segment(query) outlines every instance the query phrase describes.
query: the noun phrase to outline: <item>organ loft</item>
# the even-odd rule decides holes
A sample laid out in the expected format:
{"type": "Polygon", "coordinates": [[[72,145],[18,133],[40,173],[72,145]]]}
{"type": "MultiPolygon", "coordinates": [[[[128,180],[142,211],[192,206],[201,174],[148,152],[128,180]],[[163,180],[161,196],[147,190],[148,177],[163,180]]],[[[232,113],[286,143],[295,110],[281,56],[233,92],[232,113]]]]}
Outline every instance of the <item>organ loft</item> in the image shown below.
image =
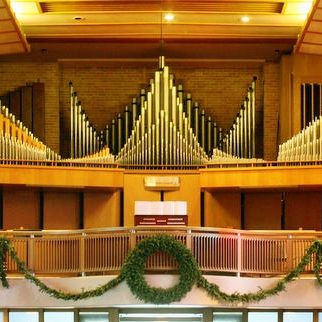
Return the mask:
{"type": "MultiPolygon", "coordinates": [[[[309,228],[320,227],[319,207],[313,202],[315,216],[307,223],[301,215],[292,216],[296,209],[291,206],[298,198],[296,187],[307,185],[304,176],[302,184],[296,177],[288,190],[284,188],[290,184],[289,172],[280,170],[292,165],[298,166],[300,172],[306,164],[319,165],[322,153],[320,133],[320,103],[316,98],[321,94],[321,84],[303,84],[301,88],[301,112],[303,129],[279,146],[276,160],[264,160],[263,155],[263,135],[263,113],[259,112],[262,104],[258,97],[263,89],[258,84],[258,75],[253,75],[245,82],[241,97],[237,99],[240,103],[236,113],[228,126],[224,128],[218,125],[215,112],[193,99],[194,94],[177,82],[175,76],[165,63],[165,59],[162,55],[151,78],[137,93],[123,111],[118,113],[102,128],[98,129],[91,120],[86,106],[81,101],[82,93],[77,92],[72,81],[69,82],[68,102],[69,106],[68,135],[69,155],[63,157],[44,143],[40,138],[44,138],[44,132],[39,124],[44,118],[38,103],[43,101],[44,86],[39,83],[29,84],[17,94],[11,93],[2,97],[1,120],[2,128],[0,153],[3,164],[17,166],[16,172],[29,165],[44,168],[47,178],[39,183],[24,168],[25,185],[34,188],[30,191],[21,186],[16,193],[29,196],[31,220],[27,219],[14,219],[7,214],[14,208],[19,218],[20,208],[11,204],[11,188],[3,191],[3,203],[2,228],[10,229],[22,226],[32,229],[66,228],[54,220],[55,207],[67,198],[67,208],[61,210],[62,216],[71,211],[70,221],[66,226],[74,229],[85,228],[131,226],[140,222],[136,216],[140,216],[144,207],[148,208],[146,215],[151,211],[163,216],[175,213],[176,205],[184,201],[183,208],[178,208],[177,219],[179,223],[191,226],[212,226],[240,228],[261,228],[268,224],[273,229],[285,229],[305,226],[309,228]],[[260,199],[267,205],[267,213],[276,212],[275,218],[266,223],[256,217],[254,207],[260,199]],[[48,174],[54,169],[69,176],[75,170],[75,178],[71,181],[59,176],[54,179],[48,174]],[[100,175],[88,175],[84,183],[80,175],[84,175],[81,169],[88,171],[98,171],[100,175]],[[262,181],[257,184],[259,172],[262,181]],[[45,187],[53,185],[53,190],[45,187]],[[14,103],[21,97],[18,105],[14,103]]],[[[296,208],[301,209],[307,205],[306,198],[313,200],[318,192],[311,192],[296,208]]],[[[145,222],[156,223],[156,218],[147,217],[145,222]]]]}

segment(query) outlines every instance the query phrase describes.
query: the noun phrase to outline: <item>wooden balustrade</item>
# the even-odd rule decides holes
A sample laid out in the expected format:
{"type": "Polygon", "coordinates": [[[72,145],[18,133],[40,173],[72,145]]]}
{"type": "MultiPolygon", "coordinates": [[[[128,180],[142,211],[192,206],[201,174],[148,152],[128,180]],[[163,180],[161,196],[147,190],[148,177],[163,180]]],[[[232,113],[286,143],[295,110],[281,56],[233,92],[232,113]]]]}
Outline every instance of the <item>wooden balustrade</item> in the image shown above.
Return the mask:
{"type": "MultiPolygon", "coordinates": [[[[120,228],[65,231],[2,231],[0,235],[10,239],[20,259],[26,262],[27,266],[37,274],[50,274],[54,275],[69,274],[100,274],[117,273],[122,266],[128,253],[142,240],[147,237],[162,233],[171,235],[190,249],[200,268],[205,273],[248,274],[252,275],[265,274],[274,275],[287,273],[297,265],[313,241],[322,237],[322,232],[310,231],[247,231],[227,229],[176,227],[137,227],[133,228],[120,228]]],[[[172,271],[176,269],[176,262],[172,257],[162,253],[156,253],[149,258],[146,264],[147,271],[172,271]]],[[[7,268],[7,273],[18,273],[16,265],[8,257],[7,268]]],[[[309,273],[313,271],[314,259],[306,267],[305,272],[309,273]]]]}

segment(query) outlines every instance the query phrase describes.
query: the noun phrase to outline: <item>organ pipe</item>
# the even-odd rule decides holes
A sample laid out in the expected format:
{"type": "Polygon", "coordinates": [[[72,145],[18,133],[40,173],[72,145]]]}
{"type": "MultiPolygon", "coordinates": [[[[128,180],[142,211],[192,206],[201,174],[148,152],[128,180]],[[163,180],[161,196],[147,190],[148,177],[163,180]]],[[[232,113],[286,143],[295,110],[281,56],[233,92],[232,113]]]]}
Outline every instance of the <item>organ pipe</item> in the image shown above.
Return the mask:
{"type": "Polygon", "coordinates": [[[256,153],[255,148],[255,125],[256,127],[255,110],[256,110],[255,103],[256,82],[257,78],[253,76],[253,79],[245,97],[244,101],[240,108],[239,112],[238,112],[231,128],[225,134],[219,135],[218,141],[219,140],[218,144],[214,144],[214,146],[218,146],[219,149],[222,149],[226,152],[230,152],[234,156],[241,158],[254,158],[256,153]]]}
{"type": "Polygon", "coordinates": [[[210,116],[207,116],[205,110],[201,110],[198,102],[193,102],[190,92],[185,95],[182,84],[175,85],[174,77],[169,72],[169,67],[164,65],[164,57],[159,57],[159,69],[154,73],[154,77],[150,80],[148,89],[141,89],[139,97],[133,97],[131,106],[126,106],[123,113],[119,113],[109,126],[105,126],[105,135],[100,134],[89,123],[87,116],[78,99],[76,93],[71,89],[71,108],[73,112],[71,122],[71,138],[75,143],[71,145],[71,156],[84,156],[88,153],[93,153],[102,148],[104,137],[105,144],[116,157],[116,162],[123,164],[151,164],[155,165],[196,164],[207,162],[214,149],[218,148],[241,157],[248,157],[253,155],[254,149],[253,137],[255,121],[254,115],[255,107],[255,84],[252,84],[243,104],[231,128],[225,133],[210,116]],[[86,144],[76,145],[78,141],[86,144]]]}

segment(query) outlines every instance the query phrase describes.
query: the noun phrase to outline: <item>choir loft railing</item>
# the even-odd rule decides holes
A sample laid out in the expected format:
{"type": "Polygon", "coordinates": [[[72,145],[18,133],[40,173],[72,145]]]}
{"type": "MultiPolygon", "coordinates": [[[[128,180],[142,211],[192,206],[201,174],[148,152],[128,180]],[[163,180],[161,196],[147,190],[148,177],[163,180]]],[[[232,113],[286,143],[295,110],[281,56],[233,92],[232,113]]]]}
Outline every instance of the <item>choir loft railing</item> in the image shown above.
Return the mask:
{"type": "MultiPolygon", "coordinates": [[[[128,253],[144,238],[162,233],[169,234],[189,248],[196,259],[201,270],[205,273],[248,274],[256,276],[261,274],[274,275],[285,274],[297,266],[305,252],[315,239],[322,239],[322,232],[310,231],[245,231],[229,229],[174,227],[159,228],[147,227],[137,227],[133,228],[119,228],[65,231],[2,231],[0,235],[4,236],[10,240],[15,248],[19,258],[26,262],[27,266],[36,274],[68,275],[103,274],[113,274],[120,270],[128,253]]],[[[150,257],[146,264],[147,270],[157,272],[175,270],[176,264],[173,259],[163,253],[157,253],[150,257]]],[[[12,274],[17,273],[17,267],[9,257],[7,263],[7,273],[12,274]]],[[[306,266],[305,273],[313,272],[314,259],[306,266]]]]}

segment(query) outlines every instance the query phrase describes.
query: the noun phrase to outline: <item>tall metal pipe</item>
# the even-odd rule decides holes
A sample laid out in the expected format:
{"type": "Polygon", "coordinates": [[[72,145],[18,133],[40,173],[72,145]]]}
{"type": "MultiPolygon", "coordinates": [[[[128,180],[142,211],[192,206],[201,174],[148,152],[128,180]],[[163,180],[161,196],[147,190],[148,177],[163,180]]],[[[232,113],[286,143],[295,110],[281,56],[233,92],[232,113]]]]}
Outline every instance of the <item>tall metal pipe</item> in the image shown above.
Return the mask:
{"type": "Polygon", "coordinates": [[[130,110],[128,106],[125,107],[124,118],[124,141],[127,142],[127,141],[130,136],[131,127],[130,126],[130,110]]]}

